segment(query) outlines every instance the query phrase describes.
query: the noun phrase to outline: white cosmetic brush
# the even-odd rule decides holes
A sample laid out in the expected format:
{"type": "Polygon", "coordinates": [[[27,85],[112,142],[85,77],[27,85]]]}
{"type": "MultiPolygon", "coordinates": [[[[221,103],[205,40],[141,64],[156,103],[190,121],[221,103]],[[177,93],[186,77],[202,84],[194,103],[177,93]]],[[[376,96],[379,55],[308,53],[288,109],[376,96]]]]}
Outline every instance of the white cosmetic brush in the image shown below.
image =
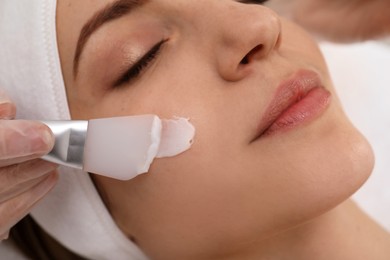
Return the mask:
{"type": "Polygon", "coordinates": [[[143,115],[141,116],[131,116],[96,119],[85,121],[43,121],[52,131],[55,137],[55,145],[51,152],[47,155],[43,157],[43,159],[63,165],[106,176],[122,180],[128,180],[148,171],[151,164],[155,158],[175,156],[190,148],[195,132],[194,127],[189,123],[188,119],[182,118],[177,118],[169,120],[162,120],[158,117],[154,115],[143,115]]]}

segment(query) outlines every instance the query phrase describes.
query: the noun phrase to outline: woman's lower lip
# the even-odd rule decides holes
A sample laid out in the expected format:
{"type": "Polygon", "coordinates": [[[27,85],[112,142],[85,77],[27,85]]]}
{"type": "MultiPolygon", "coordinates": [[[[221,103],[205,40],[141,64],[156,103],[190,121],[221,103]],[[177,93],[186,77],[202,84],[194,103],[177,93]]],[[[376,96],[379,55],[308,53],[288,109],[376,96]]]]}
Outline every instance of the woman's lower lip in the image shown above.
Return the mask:
{"type": "Polygon", "coordinates": [[[273,122],[260,136],[268,136],[273,134],[290,130],[299,126],[302,124],[307,123],[322,115],[329,105],[331,98],[331,93],[323,87],[316,87],[311,90],[300,100],[296,103],[292,105],[288,108],[276,118],[273,122]]]}

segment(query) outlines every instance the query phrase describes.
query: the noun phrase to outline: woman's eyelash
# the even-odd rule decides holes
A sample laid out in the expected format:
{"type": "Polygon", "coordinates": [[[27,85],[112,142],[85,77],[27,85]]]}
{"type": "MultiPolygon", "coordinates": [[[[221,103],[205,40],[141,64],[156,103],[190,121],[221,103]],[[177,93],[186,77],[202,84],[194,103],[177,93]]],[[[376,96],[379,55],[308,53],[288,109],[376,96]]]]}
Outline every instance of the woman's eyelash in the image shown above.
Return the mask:
{"type": "Polygon", "coordinates": [[[239,2],[247,4],[263,4],[269,1],[270,0],[239,0],[239,2]]]}
{"type": "Polygon", "coordinates": [[[136,79],[154,60],[158,55],[162,46],[166,41],[167,40],[162,40],[159,42],[154,46],[140,59],[129,69],[114,83],[114,87],[118,87],[124,84],[136,79]]]}

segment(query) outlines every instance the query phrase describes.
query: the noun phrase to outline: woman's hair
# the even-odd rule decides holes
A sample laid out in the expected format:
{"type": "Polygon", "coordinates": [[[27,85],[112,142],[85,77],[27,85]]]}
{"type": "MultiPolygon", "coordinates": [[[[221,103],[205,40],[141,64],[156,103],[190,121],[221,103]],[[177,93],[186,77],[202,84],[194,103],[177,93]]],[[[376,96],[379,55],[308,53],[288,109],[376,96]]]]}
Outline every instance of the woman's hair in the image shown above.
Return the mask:
{"type": "Polygon", "coordinates": [[[67,249],[49,235],[28,215],[12,228],[10,232],[10,239],[14,242],[17,247],[24,255],[30,259],[51,260],[55,259],[58,260],[81,260],[85,259],[75,254],[67,249]]]}

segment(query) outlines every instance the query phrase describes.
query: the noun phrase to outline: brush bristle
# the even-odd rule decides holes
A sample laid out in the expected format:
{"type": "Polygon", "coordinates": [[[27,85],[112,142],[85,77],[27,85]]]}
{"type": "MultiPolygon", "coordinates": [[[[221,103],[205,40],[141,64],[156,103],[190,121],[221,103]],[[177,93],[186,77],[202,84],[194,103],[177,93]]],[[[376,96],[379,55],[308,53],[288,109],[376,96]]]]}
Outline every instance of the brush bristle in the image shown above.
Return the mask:
{"type": "Polygon", "coordinates": [[[128,180],[135,177],[140,174],[148,171],[150,165],[157,153],[160,141],[161,127],[161,121],[157,116],[151,115],[143,115],[141,116],[135,116],[121,117],[97,119],[89,121],[88,130],[84,153],[84,170],[90,172],[121,180],[128,180]]]}

